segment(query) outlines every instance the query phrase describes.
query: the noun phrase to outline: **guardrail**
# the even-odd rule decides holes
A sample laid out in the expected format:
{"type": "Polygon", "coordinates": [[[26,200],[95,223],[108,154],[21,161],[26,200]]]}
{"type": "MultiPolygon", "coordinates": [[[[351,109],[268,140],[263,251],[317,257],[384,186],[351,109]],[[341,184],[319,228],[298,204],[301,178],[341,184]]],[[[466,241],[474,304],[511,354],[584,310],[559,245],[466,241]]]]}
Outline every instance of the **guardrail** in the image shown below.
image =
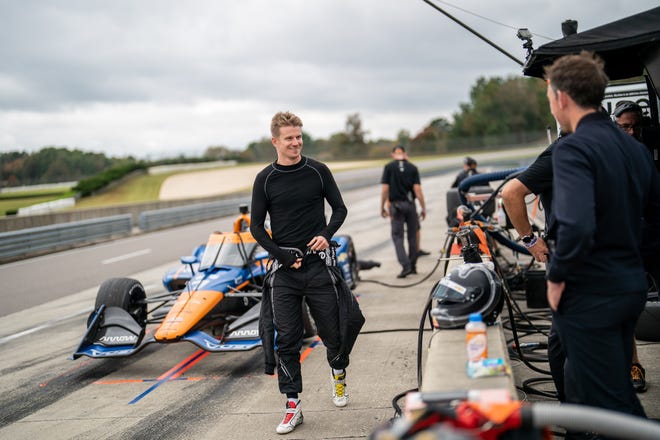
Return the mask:
{"type": "Polygon", "coordinates": [[[206,220],[238,213],[237,207],[242,203],[249,203],[250,199],[244,197],[215,202],[203,203],[163,209],[141,212],[138,217],[138,227],[143,231],[150,231],[189,223],[206,220]]]}
{"type": "MultiPolygon", "coordinates": [[[[54,251],[70,248],[74,246],[132,233],[134,216],[129,213],[95,219],[83,220],[36,227],[7,232],[0,232],[0,263],[54,251]]],[[[145,211],[137,213],[137,228],[145,232],[236,214],[238,205],[251,202],[247,195],[210,202],[206,202],[145,211]]],[[[338,179],[338,184],[342,190],[354,189],[370,185],[380,177],[381,169],[357,176],[343,176],[338,179]]],[[[437,169],[424,172],[425,176],[440,174],[446,169],[437,169]]]]}
{"type": "MultiPolygon", "coordinates": [[[[150,210],[132,214],[124,214],[36,227],[0,233],[0,263],[44,253],[73,247],[78,245],[132,233],[134,215],[137,214],[137,225],[141,231],[150,231],[235,214],[240,203],[249,203],[249,196],[243,195],[216,201],[150,210]]],[[[338,186],[344,191],[372,185],[379,180],[382,169],[372,170],[362,170],[358,173],[338,174],[337,179],[338,186]]],[[[455,168],[453,165],[421,170],[422,177],[427,177],[444,173],[455,168]]]]}
{"type": "MultiPolygon", "coordinates": [[[[133,224],[131,213],[94,219],[70,222],[0,233],[0,262],[5,262],[28,256],[64,249],[91,242],[132,234],[133,224]]],[[[240,197],[214,202],[202,203],[142,212],[138,216],[138,226],[141,231],[151,231],[199,221],[207,220],[237,213],[237,207],[242,203],[249,203],[249,197],[240,197]]]]}
{"type": "Polygon", "coordinates": [[[91,220],[86,220],[26,229],[8,232],[0,233],[0,261],[6,261],[28,255],[33,255],[50,251],[72,247],[81,244],[131,234],[132,230],[131,214],[125,214],[91,220]]]}

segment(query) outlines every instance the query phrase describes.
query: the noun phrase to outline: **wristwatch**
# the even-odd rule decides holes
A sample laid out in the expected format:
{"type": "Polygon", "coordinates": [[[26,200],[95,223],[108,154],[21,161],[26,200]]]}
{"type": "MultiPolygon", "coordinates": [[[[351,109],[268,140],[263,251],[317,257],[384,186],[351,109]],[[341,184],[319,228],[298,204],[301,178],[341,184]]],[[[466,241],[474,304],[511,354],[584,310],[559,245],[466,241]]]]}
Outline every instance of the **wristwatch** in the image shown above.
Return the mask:
{"type": "Polygon", "coordinates": [[[531,247],[535,245],[538,239],[538,237],[532,232],[528,235],[523,236],[522,235],[521,240],[525,246],[527,248],[531,247]]]}

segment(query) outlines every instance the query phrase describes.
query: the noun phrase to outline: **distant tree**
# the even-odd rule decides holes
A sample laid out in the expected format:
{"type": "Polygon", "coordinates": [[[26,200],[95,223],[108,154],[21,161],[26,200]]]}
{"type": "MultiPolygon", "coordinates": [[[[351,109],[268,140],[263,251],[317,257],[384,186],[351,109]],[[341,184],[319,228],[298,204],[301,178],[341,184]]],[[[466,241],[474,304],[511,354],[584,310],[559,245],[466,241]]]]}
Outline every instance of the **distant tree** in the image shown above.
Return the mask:
{"type": "Polygon", "coordinates": [[[307,156],[316,157],[321,151],[319,150],[320,146],[317,144],[316,140],[311,137],[307,132],[303,131],[302,133],[303,141],[303,154],[307,156]]]}
{"type": "Polygon", "coordinates": [[[345,127],[346,128],[345,132],[347,137],[348,143],[356,145],[365,145],[365,135],[369,133],[362,129],[362,122],[359,113],[355,113],[347,116],[345,127]]]}
{"type": "Polygon", "coordinates": [[[417,154],[421,153],[425,154],[436,153],[442,153],[447,151],[446,141],[448,133],[451,129],[451,124],[444,118],[438,118],[431,121],[428,126],[424,127],[420,133],[410,140],[410,149],[417,154]]]}
{"type": "Polygon", "coordinates": [[[44,174],[42,175],[40,180],[48,182],[66,182],[71,175],[72,171],[70,167],[61,156],[56,158],[53,162],[49,164],[44,174]]]}
{"type": "Polygon", "coordinates": [[[339,132],[331,135],[325,143],[327,145],[324,150],[325,154],[322,156],[326,159],[332,159],[336,160],[354,157],[359,154],[353,150],[353,144],[351,144],[349,137],[346,132],[339,132]]]}
{"type": "Polygon", "coordinates": [[[449,133],[450,146],[457,146],[461,138],[469,139],[472,146],[479,143],[483,144],[493,142],[499,139],[505,142],[523,142],[531,140],[530,137],[542,132],[553,120],[549,110],[545,96],[545,83],[533,78],[510,77],[506,79],[495,77],[488,79],[480,77],[470,91],[470,103],[461,103],[459,107],[460,111],[454,114],[454,123],[449,133]]]}
{"type": "Polygon", "coordinates": [[[341,159],[366,157],[368,153],[366,145],[365,137],[368,131],[363,130],[361,118],[358,112],[347,116],[344,132],[333,134],[329,139],[331,151],[334,159],[341,159]]]}
{"type": "Polygon", "coordinates": [[[0,154],[0,172],[3,185],[26,185],[78,180],[85,177],[93,175],[109,167],[119,160],[106,157],[100,153],[92,153],[79,150],[70,150],[64,147],[47,146],[34,153],[19,153],[13,152],[0,154]]]}
{"type": "Polygon", "coordinates": [[[272,161],[276,157],[273,145],[270,138],[264,138],[256,142],[251,142],[245,150],[241,154],[242,158],[247,161],[256,161],[260,162],[265,161],[272,161]]]}
{"type": "Polygon", "coordinates": [[[6,153],[0,153],[0,186],[15,186],[20,185],[21,174],[23,163],[28,154],[25,152],[10,152],[6,153]]]}
{"type": "Polygon", "coordinates": [[[239,151],[233,150],[225,146],[208,146],[204,153],[202,157],[208,160],[236,160],[240,159],[241,155],[239,151]]]}

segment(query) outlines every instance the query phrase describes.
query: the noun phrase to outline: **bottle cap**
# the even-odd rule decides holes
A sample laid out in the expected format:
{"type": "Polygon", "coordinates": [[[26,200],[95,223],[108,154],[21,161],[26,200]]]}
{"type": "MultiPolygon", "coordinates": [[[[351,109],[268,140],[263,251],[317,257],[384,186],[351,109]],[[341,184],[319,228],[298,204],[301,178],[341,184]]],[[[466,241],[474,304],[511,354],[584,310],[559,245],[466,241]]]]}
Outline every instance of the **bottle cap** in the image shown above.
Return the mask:
{"type": "Polygon", "coordinates": [[[473,313],[469,315],[469,321],[472,322],[477,322],[482,321],[482,315],[479,313],[473,313]]]}

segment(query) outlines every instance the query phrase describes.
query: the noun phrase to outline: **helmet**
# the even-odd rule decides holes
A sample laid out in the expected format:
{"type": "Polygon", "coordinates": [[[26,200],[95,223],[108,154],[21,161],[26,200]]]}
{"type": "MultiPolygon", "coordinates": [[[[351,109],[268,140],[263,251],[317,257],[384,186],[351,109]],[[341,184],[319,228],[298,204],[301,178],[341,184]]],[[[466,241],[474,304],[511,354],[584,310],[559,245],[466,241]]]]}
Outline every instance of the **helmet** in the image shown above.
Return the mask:
{"type": "Polygon", "coordinates": [[[504,300],[501,281],[498,276],[493,270],[491,261],[484,263],[470,263],[462,264],[452,269],[450,273],[441,279],[434,287],[432,297],[437,302],[431,313],[437,327],[449,329],[463,327],[468,321],[470,313],[481,313],[485,323],[490,324],[494,323],[502,308],[504,300]]]}

